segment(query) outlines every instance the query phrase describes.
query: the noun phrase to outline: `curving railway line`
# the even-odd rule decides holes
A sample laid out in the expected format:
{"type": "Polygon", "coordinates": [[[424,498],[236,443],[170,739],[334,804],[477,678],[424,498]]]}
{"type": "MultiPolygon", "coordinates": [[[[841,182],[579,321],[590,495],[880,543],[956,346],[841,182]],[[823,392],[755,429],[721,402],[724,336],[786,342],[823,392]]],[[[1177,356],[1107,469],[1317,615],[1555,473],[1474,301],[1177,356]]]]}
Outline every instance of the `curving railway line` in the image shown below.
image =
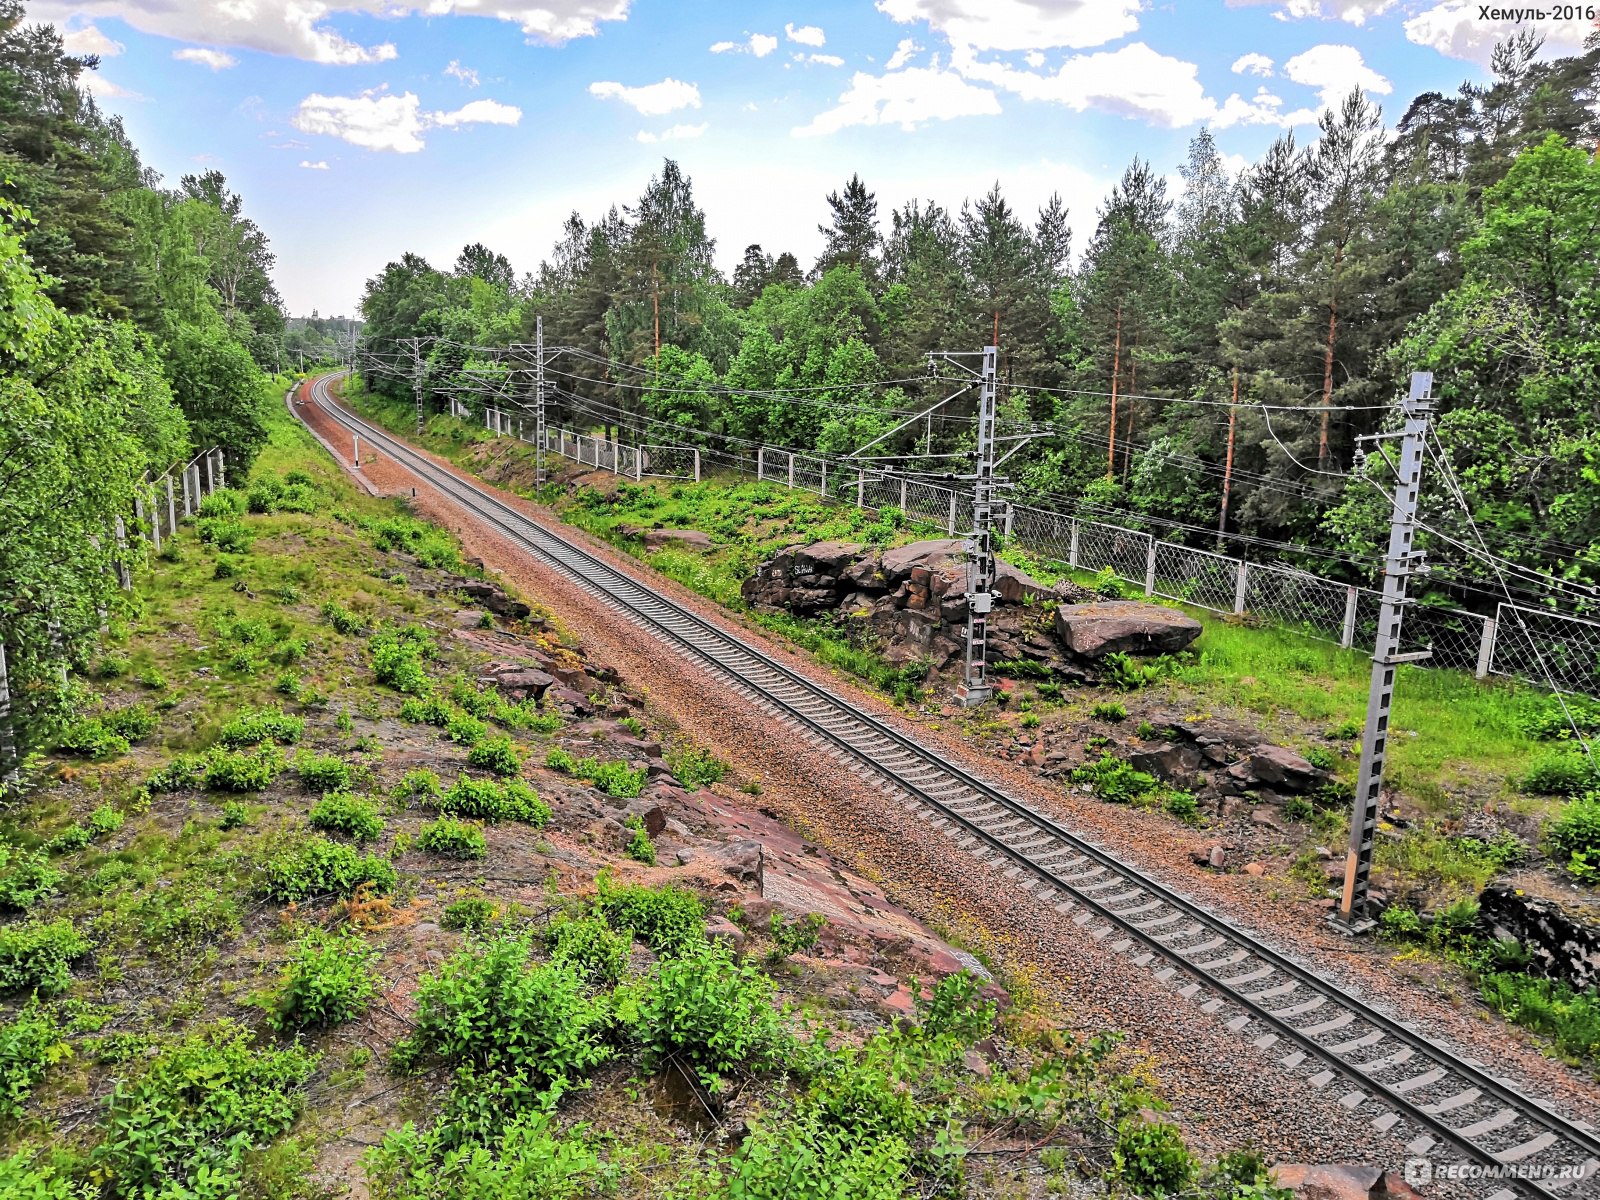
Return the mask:
{"type": "Polygon", "coordinates": [[[1338,1088],[1338,1104],[1371,1115],[1372,1126],[1436,1163],[1467,1164],[1495,1182],[1471,1185],[1494,1200],[1516,1197],[1600,1197],[1600,1139],[1591,1125],[1561,1116],[1479,1062],[1461,1057],[1189,899],[795,671],[733,633],[709,622],[391,436],[332,403],[329,374],[312,381],[310,402],[464,510],[491,524],[539,561],[563,574],[648,635],[724,679],[737,693],[773,715],[956,845],[1013,881],[1017,891],[1068,916],[1111,953],[1127,956],[1249,1045],[1320,1088],[1338,1088]]]}

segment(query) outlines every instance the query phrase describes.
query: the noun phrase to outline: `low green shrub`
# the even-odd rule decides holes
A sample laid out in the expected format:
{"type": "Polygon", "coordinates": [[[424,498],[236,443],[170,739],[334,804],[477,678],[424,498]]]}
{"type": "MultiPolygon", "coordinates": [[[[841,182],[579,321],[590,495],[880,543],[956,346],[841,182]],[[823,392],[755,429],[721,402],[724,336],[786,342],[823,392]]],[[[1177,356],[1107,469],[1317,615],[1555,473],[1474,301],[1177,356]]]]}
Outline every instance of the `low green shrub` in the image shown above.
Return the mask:
{"type": "Polygon", "coordinates": [[[686,743],[666,753],[666,762],[674,777],[688,790],[693,791],[721,781],[729,770],[729,765],[711,754],[708,750],[694,743],[686,743]]]}
{"type": "Polygon", "coordinates": [[[614,889],[602,879],[597,903],[599,912],[614,930],[628,931],[659,954],[676,954],[685,952],[705,939],[705,912],[703,904],[695,894],[680,887],[649,888],[638,884],[614,889]]]}
{"type": "Polygon", "coordinates": [[[1071,776],[1072,782],[1087,784],[1098,799],[1114,803],[1131,803],[1150,795],[1159,789],[1159,783],[1153,775],[1139,770],[1105,752],[1099,760],[1074,770],[1071,776]]]}
{"type": "Polygon", "coordinates": [[[602,920],[591,916],[563,920],[552,927],[549,936],[551,962],[569,965],[595,987],[610,987],[620,982],[626,971],[631,951],[631,938],[625,933],[615,932],[602,920]]]}
{"type": "Polygon", "coordinates": [[[257,791],[269,786],[286,767],[286,759],[281,749],[274,742],[268,742],[251,751],[214,749],[206,756],[202,785],[207,790],[236,792],[257,791]]]}
{"type": "Polygon", "coordinates": [[[626,850],[629,856],[635,860],[650,866],[656,865],[657,857],[654,845],[649,836],[641,817],[635,814],[625,818],[624,826],[631,834],[626,850]]]}
{"type": "Polygon", "coordinates": [[[151,890],[136,906],[134,914],[143,942],[163,959],[176,960],[220,939],[239,934],[242,916],[238,899],[231,893],[191,879],[179,878],[169,887],[151,890]]]}
{"type": "Polygon", "coordinates": [[[486,853],[486,840],[481,826],[458,821],[448,817],[441,817],[422,826],[416,838],[416,846],[427,853],[467,860],[482,859],[486,853]]]}
{"type": "Polygon", "coordinates": [[[111,1093],[103,1122],[104,1138],[90,1156],[95,1169],[116,1196],[204,1197],[213,1200],[240,1194],[245,1154],[270,1142],[293,1126],[301,1107],[300,1089],[316,1067],[318,1056],[301,1047],[255,1049],[251,1033],[228,1021],[222,1021],[171,1046],[132,1077],[119,1080],[111,1093]]]}
{"type": "Polygon", "coordinates": [[[363,1014],[376,990],[377,978],[372,966],[377,954],[356,933],[332,934],[316,929],[302,938],[295,948],[271,1013],[271,1023],[278,1031],[345,1022],[363,1014]]]}
{"type": "Polygon", "coordinates": [[[65,878],[65,873],[53,866],[43,853],[0,842],[0,908],[25,911],[54,893],[65,878]]]}
{"type": "Polygon", "coordinates": [[[298,743],[303,733],[305,722],[303,718],[287,714],[277,707],[239,713],[224,724],[218,738],[220,744],[231,749],[237,749],[270,741],[283,745],[298,743]]]}
{"type": "Polygon", "coordinates": [[[43,847],[46,853],[53,855],[71,853],[82,849],[90,844],[91,838],[88,830],[82,824],[74,823],[67,826],[47,841],[43,847]]]}
{"type": "Polygon", "coordinates": [[[201,517],[196,524],[201,542],[214,546],[220,553],[243,554],[248,552],[253,540],[253,533],[247,525],[232,517],[220,517],[211,518],[201,517]]]}
{"type": "Polygon", "coordinates": [[[375,520],[362,520],[360,526],[372,539],[375,548],[381,551],[398,551],[411,554],[424,568],[460,571],[462,564],[456,544],[449,533],[439,527],[406,514],[375,520]]]}
{"type": "Polygon", "coordinates": [[[427,802],[438,799],[442,793],[441,783],[437,774],[427,769],[414,769],[407,772],[392,790],[391,795],[398,800],[427,802]]]}
{"type": "Polygon", "coordinates": [[[322,606],[321,613],[324,619],[339,633],[346,636],[364,636],[370,631],[370,625],[365,619],[337,602],[329,601],[322,606]]]}
{"type": "Polygon", "coordinates": [[[1564,750],[1550,753],[1532,762],[1516,784],[1524,792],[1542,795],[1576,796],[1591,790],[1600,790],[1600,770],[1582,753],[1564,750]]]}
{"type": "Polygon", "coordinates": [[[744,1200],[833,1200],[847,1196],[852,1200],[904,1200],[913,1156],[905,1140],[894,1135],[867,1141],[812,1114],[792,1114],[779,1108],[758,1122],[731,1159],[728,1193],[744,1200]]]}
{"type": "Polygon", "coordinates": [[[1166,793],[1162,806],[1168,814],[1188,823],[1198,822],[1199,817],[1199,807],[1197,799],[1193,793],[1181,790],[1173,790],[1166,793]]]}
{"type": "Polygon", "coordinates": [[[45,996],[57,994],[71,986],[71,964],[90,952],[92,946],[67,919],[47,922],[34,922],[0,927],[0,990],[33,992],[45,996]]]}
{"type": "Polygon", "coordinates": [[[219,826],[225,830],[237,828],[246,824],[248,819],[247,809],[243,803],[235,800],[225,802],[221,807],[219,826]]]}
{"type": "Polygon", "coordinates": [[[1541,740],[1573,740],[1575,727],[1578,735],[1584,738],[1600,738],[1600,701],[1568,693],[1559,700],[1552,696],[1539,697],[1523,713],[1519,722],[1520,729],[1529,736],[1541,740]]]}
{"type": "Polygon", "coordinates": [[[495,903],[483,897],[471,896],[454,901],[445,907],[441,919],[442,928],[478,934],[486,932],[499,916],[499,910],[495,903]]]}
{"type": "Polygon", "coordinates": [[[1126,707],[1121,702],[1106,700],[1097,702],[1091,706],[1090,715],[1094,718],[1111,722],[1119,722],[1125,720],[1127,716],[1126,707]]]}
{"type": "Polygon", "coordinates": [[[433,694],[421,697],[409,697],[403,701],[400,710],[401,719],[410,722],[427,724],[443,728],[448,725],[455,711],[447,702],[433,694]]]}
{"type": "Polygon", "coordinates": [[[577,759],[564,749],[554,747],[546,756],[545,765],[589,782],[607,794],[617,798],[635,798],[641,793],[648,772],[643,768],[635,769],[620,761],[603,762],[593,757],[577,759]]]}
{"type": "Polygon", "coordinates": [[[309,820],[314,827],[342,834],[357,842],[375,842],[384,832],[385,822],[378,808],[372,801],[345,791],[331,791],[322,796],[310,811],[309,820]]]}
{"type": "Polygon", "coordinates": [[[488,727],[485,722],[463,711],[454,711],[445,725],[446,736],[453,742],[470,747],[474,746],[487,735],[488,727]]]}
{"type": "Polygon", "coordinates": [[[373,855],[362,855],[349,845],[317,835],[280,850],[269,858],[264,867],[262,890],[267,898],[281,902],[301,902],[313,897],[327,895],[347,897],[363,886],[380,895],[393,891],[399,881],[395,869],[386,859],[373,855]]]}
{"type": "Polygon", "coordinates": [[[67,727],[57,738],[55,748],[58,753],[67,754],[99,761],[119,757],[128,753],[131,747],[128,739],[109,728],[101,718],[95,717],[80,720],[67,727]]]}
{"type": "Polygon", "coordinates": [[[1553,858],[1575,878],[1587,884],[1600,884],[1600,790],[1573,800],[1565,805],[1546,831],[1546,839],[1553,858]]]}
{"type": "Polygon", "coordinates": [[[1135,1195],[1157,1198],[1175,1196],[1185,1191],[1195,1177],[1197,1164],[1185,1144],[1180,1131],[1175,1125],[1147,1121],[1139,1116],[1124,1118],[1118,1126],[1112,1153],[1114,1174],[1135,1195]]]}
{"type": "Polygon", "coordinates": [[[1600,1063],[1600,990],[1592,987],[1580,992],[1562,982],[1532,976],[1524,971],[1486,973],[1479,978],[1480,992],[1487,1003],[1509,1019],[1548,1038],[1563,1057],[1572,1062],[1600,1063]]]}
{"type": "Polygon", "coordinates": [[[184,754],[178,756],[164,766],[156,770],[146,781],[145,787],[155,793],[169,793],[198,789],[203,786],[207,760],[203,755],[184,754]]]}
{"type": "Polygon", "coordinates": [[[777,1065],[792,1040],[774,1006],[775,986],[770,978],[750,963],[736,962],[724,942],[702,940],[678,955],[656,963],[638,1001],[637,1026],[649,1069],[669,1059],[688,1063],[711,1091],[721,1090],[724,1076],[736,1070],[759,1072],[777,1065]]]}
{"type": "Polygon", "coordinates": [[[774,955],[781,959],[815,948],[828,920],[820,913],[808,913],[797,919],[787,920],[781,911],[774,911],[769,920],[769,931],[774,943],[774,955]]]}
{"type": "Polygon", "coordinates": [[[544,1111],[521,1112],[505,1123],[492,1148],[479,1144],[454,1145],[440,1124],[423,1134],[410,1122],[390,1133],[362,1158],[371,1200],[570,1200],[599,1194],[600,1160],[577,1133],[559,1136],[552,1128],[553,1117],[544,1111]]]}
{"type": "Polygon", "coordinates": [[[352,770],[350,765],[334,754],[314,754],[303,752],[295,757],[294,766],[302,787],[307,791],[326,793],[349,788],[352,780],[352,770]]]}
{"type": "Polygon", "coordinates": [[[468,755],[469,764],[488,770],[502,776],[516,776],[522,767],[522,754],[508,735],[500,734],[481,738],[473,744],[468,755]]]}
{"type": "Polygon", "coordinates": [[[575,773],[578,762],[568,751],[559,747],[553,747],[548,753],[545,760],[545,765],[550,768],[567,774],[575,773]]]}
{"type": "MultiPolygon", "coordinates": [[[[72,1049],[53,1015],[36,1000],[31,1000],[14,1018],[0,1025],[0,1119],[15,1121],[25,1116],[26,1103],[34,1088],[54,1066],[70,1058],[72,1049]]],[[[7,1185],[16,1183],[16,1179],[8,1179],[8,1167],[0,1159],[0,1196],[16,1197],[20,1200],[40,1200],[59,1196],[72,1200],[75,1192],[8,1190],[7,1185]]]]}
{"type": "Polygon", "coordinates": [[[463,774],[432,804],[438,811],[448,815],[463,816],[490,822],[507,821],[520,821],[541,829],[552,815],[549,805],[522,779],[513,779],[502,781],[475,779],[463,774]]]}
{"type": "Polygon", "coordinates": [[[199,498],[197,513],[200,518],[212,518],[242,515],[246,509],[246,500],[244,494],[232,488],[219,488],[199,498]]]}
{"type": "Polygon", "coordinates": [[[91,840],[95,840],[121,830],[126,818],[120,811],[108,804],[103,804],[92,812],[84,823],[91,840]]]}

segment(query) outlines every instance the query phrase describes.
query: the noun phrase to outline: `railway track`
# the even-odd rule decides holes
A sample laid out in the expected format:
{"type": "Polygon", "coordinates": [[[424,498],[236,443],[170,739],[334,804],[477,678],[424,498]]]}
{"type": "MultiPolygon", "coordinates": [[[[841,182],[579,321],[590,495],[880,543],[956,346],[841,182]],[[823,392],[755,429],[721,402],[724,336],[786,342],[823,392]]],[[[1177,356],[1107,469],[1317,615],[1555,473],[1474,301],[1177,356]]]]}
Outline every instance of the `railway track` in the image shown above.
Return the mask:
{"type": "Polygon", "coordinates": [[[1464,1058],[1347,992],[1193,900],[1174,891],[797,672],[544,526],[332,402],[329,375],[314,380],[310,399],[341,425],[584,589],[640,629],[723,678],[742,696],[772,714],[955,844],[1012,880],[1017,890],[1071,918],[1112,953],[1124,955],[1255,1049],[1321,1088],[1339,1087],[1338,1103],[1371,1116],[1374,1129],[1403,1140],[1416,1157],[1482,1172],[1470,1189],[1498,1200],[1514,1197],[1600,1197],[1600,1139],[1590,1125],[1563,1117],[1476,1061],[1464,1058]]]}

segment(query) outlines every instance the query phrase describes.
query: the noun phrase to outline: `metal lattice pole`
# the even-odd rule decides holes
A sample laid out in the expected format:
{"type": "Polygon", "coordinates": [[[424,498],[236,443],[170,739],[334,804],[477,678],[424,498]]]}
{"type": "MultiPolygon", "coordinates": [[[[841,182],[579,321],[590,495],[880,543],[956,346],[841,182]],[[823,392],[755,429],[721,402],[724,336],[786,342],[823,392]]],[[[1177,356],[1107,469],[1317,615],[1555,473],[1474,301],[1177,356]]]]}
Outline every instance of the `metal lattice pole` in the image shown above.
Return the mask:
{"type": "Polygon", "coordinates": [[[422,339],[415,337],[408,339],[412,356],[412,370],[416,421],[416,432],[419,438],[423,435],[424,429],[423,386],[423,360],[420,347],[422,339]]]}
{"type": "Polygon", "coordinates": [[[1431,651],[1400,652],[1400,635],[1409,576],[1421,568],[1423,553],[1413,548],[1424,442],[1433,412],[1431,372],[1414,372],[1404,406],[1405,422],[1393,494],[1390,537],[1385,561],[1382,600],[1375,646],[1357,786],[1352,806],[1344,885],[1334,924],[1349,932],[1362,932],[1373,924],[1367,913],[1368,888],[1379,813],[1395,680],[1399,664],[1428,657],[1431,651]]]}
{"type": "Polygon", "coordinates": [[[545,399],[545,366],[543,324],[542,315],[536,318],[535,365],[535,490],[536,496],[545,483],[545,432],[546,422],[545,399]]]}
{"type": "Polygon", "coordinates": [[[969,544],[968,623],[964,677],[959,696],[963,706],[977,706],[990,698],[993,689],[988,679],[986,652],[987,619],[993,603],[992,588],[996,572],[993,538],[997,347],[989,346],[983,350],[977,426],[976,467],[973,498],[973,529],[969,544]]]}

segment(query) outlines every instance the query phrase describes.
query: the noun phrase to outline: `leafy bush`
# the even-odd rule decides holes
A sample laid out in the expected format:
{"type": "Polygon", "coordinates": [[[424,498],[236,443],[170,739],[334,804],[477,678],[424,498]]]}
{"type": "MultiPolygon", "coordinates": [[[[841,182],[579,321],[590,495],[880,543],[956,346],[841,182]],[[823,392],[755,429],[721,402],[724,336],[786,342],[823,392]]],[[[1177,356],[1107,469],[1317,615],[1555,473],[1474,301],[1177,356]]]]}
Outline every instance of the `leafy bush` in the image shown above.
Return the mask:
{"type": "Polygon", "coordinates": [[[136,1078],[120,1080],[113,1089],[104,1121],[105,1138],[91,1155],[97,1171],[106,1178],[115,1196],[191,1197],[217,1200],[239,1194],[244,1156],[252,1149],[263,1147],[292,1126],[300,1110],[299,1089],[315,1069],[317,1056],[300,1047],[255,1050],[251,1033],[227,1020],[177,1042],[148,1064],[136,1078]]]}
{"type": "Polygon", "coordinates": [[[1190,823],[1196,822],[1200,816],[1198,802],[1193,793],[1181,790],[1174,790],[1167,793],[1164,800],[1163,807],[1168,814],[1190,823]]]}
{"type": "Polygon", "coordinates": [[[548,753],[545,760],[545,765],[550,768],[567,774],[575,773],[578,762],[569,752],[562,748],[554,747],[548,753]]]}
{"type": "Polygon", "coordinates": [[[473,745],[468,755],[469,764],[483,768],[503,776],[514,776],[519,773],[522,763],[522,755],[508,735],[501,734],[482,738],[473,745]]]}
{"type": "Polygon", "coordinates": [[[655,966],[638,1005],[638,1023],[648,1066],[673,1058],[690,1063],[708,1088],[719,1089],[721,1077],[739,1067],[756,1072],[775,1065],[790,1039],[773,1004],[775,987],[771,979],[751,964],[735,962],[725,943],[702,940],[676,957],[665,958],[655,966]]]}
{"type": "Polygon", "coordinates": [[[318,836],[302,840],[270,857],[264,868],[263,892],[268,898],[282,902],[299,902],[321,895],[348,896],[364,884],[379,894],[386,894],[396,887],[398,880],[393,866],[385,859],[372,855],[361,855],[349,845],[318,836]]]}
{"type": "Polygon", "coordinates": [[[220,938],[237,935],[240,928],[240,907],[234,896],[211,886],[181,878],[168,887],[151,890],[138,904],[134,913],[143,941],[162,957],[176,959],[220,938]]]}
{"type": "Polygon", "coordinates": [[[1549,827],[1546,836],[1552,854],[1573,877],[1587,884],[1600,884],[1600,791],[1595,791],[1566,804],[1549,827]]]}
{"type": "Polygon", "coordinates": [[[453,711],[445,726],[447,738],[459,745],[474,746],[487,735],[488,728],[485,722],[463,711],[453,711]]]}
{"type": "Polygon", "coordinates": [[[29,991],[48,996],[64,991],[71,985],[71,963],[87,954],[92,947],[68,919],[45,922],[32,922],[0,928],[0,991],[29,991]]]}
{"type": "Polygon", "coordinates": [[[613,929],[631,931],[633,935],[660,954],[677,954],[685,952],[704,941],[705,911],[700,899],[690,891],[674,886],[657,889],[636,885],[613,890],[602,881],[598,903],[600,913],[613,929]]]}
{"type": "Polygon", "coordinates": [[[346,636],[365,636],[371,627],[365,619],[337,602],[329,601],[322,606],[321,613],[324,619],[339,633],[346,636]]]}
{"type": "Polygon", "coordinates": [[[58,752],[100,761],[127,754],[131,748],[128,739],[108,728],[101,718],[87,718],[74,723],[62,732],[56,741],[55,748],[58,752]]]}
{"type": "Polygon", "coordinates": [[[602,762],[594,757],[576,759],[564,749],[554,747],[546,757],[545,765],[589,782],[607,794],[617,798],[635,798],[642,790],[648,772],[644,768],[634,769],[619,761],[602,762]]]}
{"type": "Polygon", "coordinates": [[[124,815],[109,804],[104,804],[94,810],[86,820],[84,824],[92,841],[120,830],[125,821],[124,815]]]}
{"type": "Polygon", "coordinates": [[[1584,754],[1567,751],[1559,751],[1548,754],[1532,763],[1517,783],[1520,790],[1534,794],[1575,796],[1590,790],[1600,790],[1600,771],[1584,754]]]}
{"type": "Polygon", "coordinates": [[[613,986],[621,981],[626,971],[631,951],[631,940],[626,934],[614,932],[604,921],[591,917],[568,919],[554,926],[549,935],[552,962],[569,965],[593,985],[601,987],[613,986]]]}
{"type": "Polygon", "coordinates": [[[1147,662],[1141,662],[1125,652],[1115,652],[1104,656],[1098,667],[1106,681],[1119,690],[1126,691],[1140,690],[1157,682],[1170,664],[1164,657],[1147,662]]]}
{"type": "Polygon", "coordinates": [[[353,933],[337,935],[315,930],[297,943],[270,1019],[275,1030],[335,1024],[355,1018],[364,1012],[377,987],[372,964],[377,954],[353,933]]]}
{"type": "Polygon", "coordinates": [[[649,836],[641,817],[635,814],[625,818],[625,827],[631,834],[627,849],[628,855],[635,860],[653,867],[658,861],[654,845],[649,836]]]}
{"type": "Polygon", "coordinates": [[[1121,702],[1107,700],[1096,702],[1091,708],[1090,713],[1092,717],[1111,722],[1119,722],[1127,718],[1127,709],[1121,702]]]}
{"type": "Polygon", "coordinates": [[[667,753],[666,762],[674,777],[686,788],[693,791],[723,780],[729,768],[728,764],[716,758],[702,747],[692,743],[687,743],[667,753]]]}
{"type": "Polygon", "coordinates": [[[969,972],[958,972],[941,979],[926,997],[918,997],[915,1005],[924,1039],[949,1038],[962,1047],[971,1046],[989,1034],[995,1019],[996,1007],[993,1002],[980,1000],[981,982],[969,972]]]}
{"type": "Polygon", "coordinates": [[[447,726],[454,712],[447,702],[432,694],[423,697],[409,697],[401,703],[400,719],[410,722],[427,724],[443,728],[447,726]]]}
{"type": "Polygon", "coordinates": [[[383,1141],[363,1157],[371,1200],[565,1200],[598,1194],[594,1185],[599,1168],[598,1156],[576,1135],[558,1136],[551,1129],[552,1118],[547,1112],[533,1111],[520,1113],[506,1123],[494,1150],[482,1145],[449,1146],[446,1130],[437,1125],[427,1133],[419,1133],[412,1122],[385,1135],[383,1141]]]}
{"type": "Polygon", "coordinates": [[[294,766],[302,786],[306,791],[326,793],[349,788],[352,777],[351,766],[334,754],[310,754],[302,752],[295,759],[294,766]]]}
{"type": "Polygon", "coordinates": [[[441,924],[443,928],[481,934],[487,930],[499,916],[499,909],[492,901],[480,896],[468,896],[447,905],[442,915],[441,924]]]}
{"type": "Polygon", "coordinates": [[[486,839],[481,827],[473,824],[457,821],[448,817],[441,817],[422,826],[416,838],[416,847],[429,853],[461,859],[482,859],[486,853],[486,839]]]}
{"type": "Polygon", "coordinates": [[[169,793],[201,788],[207,764],[206,757],[199,755],[180,755],[153,773],[146,781],[146,788],[155,793],[169,793]]]}
{"type": "Polygon", "coordinates": [[[270,785],[286,766],[286,759],[276,743],[269,742],[250,752],[238,750],[230,751],[214,748],[206,757],[202,783],[207,790],[242,792],[260,790],[270,785]]]}
{"type": "MultiPolygon", "coordinates": [[[[71,1057],[72,1047],[63,1037],[54,1018],[36,1000],[32,1000],[10,1021],[0,1026],[0,1119],[17,1120],[24,1115],[26,1102],[33,1089],[51,1067],[71,1057]]],[[[7,1166],[0,1161],[0,1196],[17,1196],[21,1200],[33,1200],[40,1196],[70,1195],[70,1193],[15,1191],[7,1190],[7,1166]]]]}
{"type": "Polygon", "coordinates": [[[1522,715],[1518,725],[1527,736],[1542,740],[1573,739],[1575,725],[1579,735],[1585,738],[1600,738],[1600,701],[1576,695],[1566,695],[1559,701],[1554,697],[1540,697],[1522,715]]]}
{"type": "Polygon", "coordinates": [[[369,644],[376,677],[379,682],[407,695],[422,696],[431,689],[431,680],[424,661],[435,653],[431,636],[416,627],[407,627],[400,629],[384,629],[373,635],[369,644]]]}
{"type": "Polygon", "coordinates": [[[412,554],[425,568],[459,571],[462,565],[456,545],[450,535],[439,527],[407,515],[397,515],[389,518],[361,522],[361,526],[371,537],[376,548],[381,551],[399,551],[412,554]]]}
{"type": "Polygon", "coordinates": [[[478,1074],[516,1075],[528,1088],[543,1089],[560,1080],[577,1081],[611,1056],[603,1037],[610,1018],[607,1004],[588,996],[578,972],[566,964],[531,965],[529,936],[502,935],[452,956],[436,973],[424,976],[418,989],[414,1032],[395,1047],[397,1063],[408,1068],[430,1059],[452,1065],[472,1063],[478,1074]]]}
{"type": "Polygon", "coordinates": [[[541,829],[551,817],[551,808],[524,780],[516,779],[502,781],[480,780],[461,774],[456,781],[433,805],[439,812],[492,822],[505,821],[520,821],[541,829]]]}
{"type": "Polygon", "coordinates": [[[1115,803],[1131,803],[1159,790],[1159,783],[1153,775],[1137,770],[1129,764],[1106,753],[1097,762],[1075,769],[1070,777],[1074,783],[1087,783],[1095,796],[1102,800],[1115,803]]]}
{"type": "Polygon", "coordinates": [[[246,500],[243,494],[231,488],[219,488],[199,498],[197,513],[200,518],[212,518],[243,515],[246,508],[246,500]]]}
{"type": "Polygon", "coordinates": [[[305,719],[284,713],[281,709],[270,708],[240,713],[225,723],[217,740],[232,750],[269,741],[284,745],[297,743],[303,734],[305,719]]]}
{"type": "Polygon", "coordinates": [[[89,845],[91,838],[88,830],[81,824],[74,823],[67,826],[45,843],[44,848],[45,852],[52,855],[75,852],[89,845]]]}
{"type": "Polygon", "coordinates": [[[793,1117],[786,1113],[762,1120],[742,1143],[731,1161],[730,1194],[749,1200],[832,1200],[836,1197],[849,1197],[853,1200],[900,1200],[905,1196],[911,1156],[909,1147],[902,1138],[891,1136],[868,1141],[853,1137],[848,1131],[811,1115],[793,1117]]]}
{"type": "Polygon", "coordinates": [[[51,864],[46,856],[40,852],[0,843],[0,908],[24,911],[31,908],[41,900],[54,893],[66,875],[51,864]]]}
{"type": "Polygon", "coordinates": [[[426,769],[414,769],[407,772],[395,786],[391,793],[394,798],[407,801],[426,800],[434,800],[441,796],[442,792],[440,780],[433,771],[426,769]]]}
{"type": "Polygon", "coordinates": [[[242,554],[248,552],[254,536],[247,525],[232,517],[207,518],[203,517],[196,522],[201,542],[215,546],[217,550],[226,553],[242,554]]]}
{"type": "Polygon", "coordinates": [[[248,817],[245,805],[239,801],[227,801],[221,807],[219,825],[224,830],[237,828],[246,824],[248,817]]]}
{"type": "Polygon", "coordinates": [[[1163,1123],[1151,1123],[1137,1116],[1125,1118],[1119,1125],[1112,1155],[1114,1171],[1128,1189],[1138,1195],[1157,1198],[1177,1195],[1186,1189],[1194,1177],[1196,1164],[1176,1126],[1163,1123]]]}
{"type": "Polygon", "coordinates": [[[1562,1056],[1571,1061],[1600,1062],[1600,991],[1592,987],[1580,993],[1563,982],[1531,976],[1524,971],[1487,973],[1479,978],[1480,993],[1490,1005],[1509,1019],[1550,1039],[1562,1056]]]}
{"type": "Polygon", "coordinates": [[[324,795],[313,807],[309,815],[310,823],[315,827],[343,834],[358,842],[376,841],[384,832],[385,822],[377,807],[372,801],[345,791],[333,791],[324,795]]]}
{"type": "Polygon", "coordinates": [[[769,930],[774,942],[774,954],[781,959],[814,948],[828,920],[820,913],[808,913],[796,920],[788,921],[780,911],[773,911],[769,921],[769,930]]]}

